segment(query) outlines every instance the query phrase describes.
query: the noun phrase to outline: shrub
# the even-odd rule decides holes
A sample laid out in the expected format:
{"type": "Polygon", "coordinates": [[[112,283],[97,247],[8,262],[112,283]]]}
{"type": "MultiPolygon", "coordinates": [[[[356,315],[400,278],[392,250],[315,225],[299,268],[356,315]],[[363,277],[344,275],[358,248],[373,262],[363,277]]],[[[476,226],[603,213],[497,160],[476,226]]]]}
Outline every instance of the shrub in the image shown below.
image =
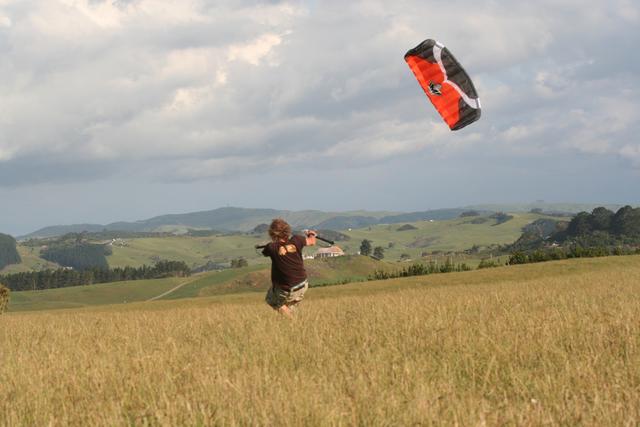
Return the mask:
{"type": "Polygon", "coordinates": [[[444,264],[437,264],[433,262],[426,264],[413,264],[402,269],[391,272],[380,270],[376,270],[373,274],[368,277],[368,280],[384,280],[405,277],[428,275],[433,274],[471,271],[470,267],[464,263],[454,264],[451,259],[447,259],[444,264]]]}
{"type": "Polygon", "coordinates": [[[513,219],[513,216],[507,214],[503,212],[498,212],[494,214],[489,217],[496,220],[496,224],[493,224],[496,226],[504,223],[513,219]]]}
{"type": "Polygon", "coordinates": [[[248,262],[245,258],[241,257],[240,258],[234,259],[231,260],[231,268],[241,268],[246,267],[248,266],[248,262]]]}
{"type": "Polygon", "coordinates": [[[10,293],[9,289],[4,286],[0,283],[0,316],[5,311],[8,305],[9,299],[9,293],[10,293]]]}
{"type": "Polygon", "coordinates": [[[405,224],[397,229],[397,231],[402,231],[417,230],[417,227],[414,226],[410,224],[405,224]]]}
{"type": "Polygon", "coordinates": [[[502,265],[496,260],[490,259],[482,259],[477,268],[479,269],[492,268],[498,267],[502,265]]]}
{"type": "Polygon", "coordinates": [[[536,250],[529,255],[529,262],[535,263],[548,261],[551,259],[550,258],[545,251],[541,250],[536,250]]]}
{"type": "Polygon", "coordinates": [[[508,265],[525,264],[528,262],[528,258],[526,254],[522,252],[518,251],[517,251],[512,254],[511,255],[508,261],[508,265]]]}
{"type": "Polygon", "coordinates": [[[374,257],[380,260],[384,258],[384,248],[380,246],[378,246],[374,248],[373,257],[374,257]]]}

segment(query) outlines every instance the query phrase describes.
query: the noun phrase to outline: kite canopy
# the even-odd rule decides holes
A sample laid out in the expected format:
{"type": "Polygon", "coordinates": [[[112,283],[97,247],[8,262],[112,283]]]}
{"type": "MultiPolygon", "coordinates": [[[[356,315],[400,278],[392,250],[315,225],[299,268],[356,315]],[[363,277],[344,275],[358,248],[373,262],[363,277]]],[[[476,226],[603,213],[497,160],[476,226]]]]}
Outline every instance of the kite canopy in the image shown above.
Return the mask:
{"type": "Polygon", "coordinates": [[[428,97],[451,130],[458,130],[478,120],[481,115],[481,105],[474,85],[466,72],[455,58],[443,44],[431,39],[428,39],[406,53],[404,58],[428,97]]]}

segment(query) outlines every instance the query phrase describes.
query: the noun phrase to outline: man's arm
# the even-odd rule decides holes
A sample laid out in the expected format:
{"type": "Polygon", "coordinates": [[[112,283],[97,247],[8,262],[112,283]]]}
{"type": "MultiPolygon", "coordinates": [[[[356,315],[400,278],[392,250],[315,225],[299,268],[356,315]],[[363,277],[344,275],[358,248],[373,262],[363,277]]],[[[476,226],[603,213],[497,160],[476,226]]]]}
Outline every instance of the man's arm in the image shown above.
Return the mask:
{"type": "Polygon", "coordinates": [[[306,246],[312,246],[316,245],[316,238],[317,232],[312,230],[307,230],[306,233],[306,246]]]}
{"type": "Polygon", "coordinates": [[[265,257],[269,257],[270,255],[269,244],[266,244],[262,251],[262,255],[265,257]]]}

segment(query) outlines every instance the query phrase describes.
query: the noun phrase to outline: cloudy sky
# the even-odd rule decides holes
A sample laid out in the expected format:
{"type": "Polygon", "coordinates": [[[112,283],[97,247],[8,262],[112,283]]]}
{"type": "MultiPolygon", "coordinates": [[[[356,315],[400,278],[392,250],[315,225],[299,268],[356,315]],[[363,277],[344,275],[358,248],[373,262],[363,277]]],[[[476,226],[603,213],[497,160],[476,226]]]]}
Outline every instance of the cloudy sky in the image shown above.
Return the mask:
{"type": "Polygon", "coordinates": [[[85,222],[102,223],[227,206],[336,210],[421,210],[489,202],[554,201],[640,203],[640,84],[640,6],[633,0],[490,0],[303,1],[179,0],[0,0],[0,231],[19,235],[47,225],[85,222]],[[403,59],[404,52],[428,37],[445,43],[473,77],[484,107],[482,120],[458,132],[450,132],[425,97],[403,59]]]}

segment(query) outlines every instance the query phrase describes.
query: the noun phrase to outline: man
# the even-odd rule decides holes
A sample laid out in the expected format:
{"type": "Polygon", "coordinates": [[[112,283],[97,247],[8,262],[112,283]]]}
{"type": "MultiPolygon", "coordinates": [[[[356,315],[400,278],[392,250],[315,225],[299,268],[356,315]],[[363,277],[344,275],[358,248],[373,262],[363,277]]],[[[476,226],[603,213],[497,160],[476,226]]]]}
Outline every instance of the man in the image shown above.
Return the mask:
{"type": "Polygon", "coordinates": [[[292,308],[302,300],[308,287],[307,275],[304,266],[302,255],[303,246],[312,246],[316,244],[316,231],[307,231],[305,236],[291,236],[291,227],[285,220],[277,218],[273,220],[268,231],[272,241],[263,250],[262,254],[271,258],[272,263],[271,274],[272,286],[267,293],[265,300],[269,305],[280,313],[290,318],[292,317],[292,308]]]}

